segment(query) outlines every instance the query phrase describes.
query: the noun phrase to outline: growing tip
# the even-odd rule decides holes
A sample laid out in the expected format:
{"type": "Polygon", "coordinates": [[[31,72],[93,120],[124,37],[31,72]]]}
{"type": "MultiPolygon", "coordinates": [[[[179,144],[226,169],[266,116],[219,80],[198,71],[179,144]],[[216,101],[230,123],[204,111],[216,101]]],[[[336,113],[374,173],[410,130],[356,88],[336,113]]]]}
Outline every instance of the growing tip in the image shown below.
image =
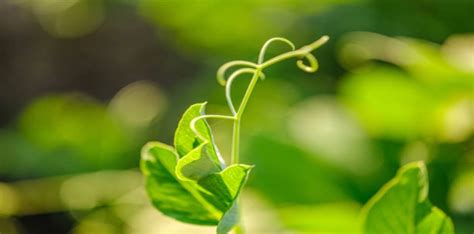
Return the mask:
{"type": "Polygon", "coordinates": [[[323,36],[313,43],[313,44],[315,47],[316,48],[323,45],[324,44],[330,39],[329,36],[325,35],[323,36]]]}
{"type": "Polygon", "coordinates": [[[325,35],[323,36],[317,40],[310,44],[302,48],[305,48],[310,51],[314,50],[318,48],[324,44],[329,40],[329,36],[325,35]]]}
{"type": "Polygon", "coordinates": [[[320,38],[320,39],[322,43],[326,43],[330,38],[329,36],[325,35],[320,38]]]}

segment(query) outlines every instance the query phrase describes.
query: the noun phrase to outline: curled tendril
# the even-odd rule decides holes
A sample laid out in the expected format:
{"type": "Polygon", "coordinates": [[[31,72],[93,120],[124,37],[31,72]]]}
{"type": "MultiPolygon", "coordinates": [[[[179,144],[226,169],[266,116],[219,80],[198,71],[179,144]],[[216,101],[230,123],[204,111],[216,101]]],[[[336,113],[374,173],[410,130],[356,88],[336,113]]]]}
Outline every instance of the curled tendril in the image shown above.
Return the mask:
{"type": "Polygon", "coordinates": [[[226,63],[219,68],[217,72],[217,80],[221,85],[225,86],[226,98],[229,108],[232,113],[232,116],[219,115],[204,115],[194,118],[190,123],[191,130],[195,133],[196,136],[205,142],[209,141],[197,131],[196,126],[197,121],[208,118],[225,119],[234,120],[234,129],[232,147],[232,162],[238,162],[238,152],[240,125],[240,117],[242,114],[255,85],[259,78],[263,80],[265,77],[262,70],[274,64],[290,58],[298,58],[296,64],[298,68],[306,72],[314,72],[318,70],[319,64],[315,56],[311,53],[329,40],[329,36],[324,36],[308,45],[302,47],[296,50],[294,44],[290,41],[284,38],[278,37],[272,38],[265,42],[260,51],[257,63],[240,60],[233,61],[226,63]],[[253,74],[253,77],[238,109],[236,110],[232,101],[231,92],[231,86],[233,81],[243,74],[253,74]],[[265,54],[268,48],[274,42],[282,42],[290,46],[292,50],[273,57],[265,61],[265,54]],[[226,71],[234,67],[241,67],[230,74],[226,80],[226,71]]]}
{"type": "Polygon", "coordinates": [[[202,119],[212,118],[221,119],[229,119],[234,120],[235,118],[234,116],[216,115],[200,115],[202,116],[195,117],[195,118],[191,120],[190,125],[191,130],[193,131],[198,138],[205,142],[208,142],[208,140],[203,136],[201,134],[196,128],[197,121],[198,121],[202,119]]]}
{"type": "Polygon", "coordinates": [[[233,115],[237,114],[236,113],[236,111],[232,101],[231,92],[231,87],[233,80],[240,76],[240,75],[248,73],[249,74],[254,74],[256,71],[256,69],[250,68],[242,68],[235,71],[231,74],[227,80],[225,88],[226,90],[225,94],[228,105],[233,115]]]}
{"type": "Polygon", "coordinates": [[[309,73],[317,71],[319,67],[319,64],[316,58],[310,53],[303,55],[303,57],[309,62],[309,66],[305,64],[303,59],[301,59],[297,60],[296,65],[297,63],[297,67],[306,72],[310,72],[309,73]]]}
{"type": "Polygon", "coordinates": [[[283,42],[290,46],[292,50],[293,51],[294,51],[296,47],[295,46],[292,42],[287,39],[280,37],[274,37],[276,38],[272,38],[265,42],[260,51],[258,59],[258,64],[262,64],[264,61],[264,59],[266,51],[272,42],[283,42]]]}
{"type": "Polygon", "coordinates": [[[227,85],[226,84],[225,74],[228,69],[233,67],[236,66],[245,66],[253,68],[257,68],[259,66],[256,64],[251,62],[240,60],[235,60],[237,61],[233,61],[226,63],[219,68],[217,73],[217,77],[218,83],[222,85],[223,86],[227,85]]]}
{"type": "MultiPolygon", "coordinates": [[[[210,141],[203,136],[197,129],[196,127],[197,121],[201,120],[202,119],[212,118],[223,119],[229,119],[234,120],[235,118],[235,116],[215,115],[202,115],[192,119],[190,123],[190,127],[193,132],[202,142],[206,144],[210,142],[210,141]]],[[[220,153],[219,154],[216,147],[217,157],[219,162],[222,167],[225,167],[225,162],[220,153]]],[[[212,143],[212,138],[211,141],[212,143]]]]}

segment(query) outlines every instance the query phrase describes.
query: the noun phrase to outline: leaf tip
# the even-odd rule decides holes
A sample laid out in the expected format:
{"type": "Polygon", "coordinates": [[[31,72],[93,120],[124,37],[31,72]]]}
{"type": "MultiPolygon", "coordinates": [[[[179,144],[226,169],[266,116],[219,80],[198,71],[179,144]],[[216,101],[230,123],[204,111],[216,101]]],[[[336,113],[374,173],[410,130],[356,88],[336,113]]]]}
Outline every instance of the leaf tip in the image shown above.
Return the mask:
{"type": "Polygon", "coordinates": [[[156,141],[150,141],[152,142],[148,142],[142,147],[141,152],[141,160],[146,161],[156,161],[156,159],[150,152],[152,149],[157,147],[171,152],[175,152],[175,149],[172,147],[166,144],[156,141]]]}
{"type": "Polygon", "coordinates": [[[141,149],[141,160],[146,161],[152,161],[156,160],[149,154],[149,152],[154,146],[157,142],[147,142],[141,149]]]}

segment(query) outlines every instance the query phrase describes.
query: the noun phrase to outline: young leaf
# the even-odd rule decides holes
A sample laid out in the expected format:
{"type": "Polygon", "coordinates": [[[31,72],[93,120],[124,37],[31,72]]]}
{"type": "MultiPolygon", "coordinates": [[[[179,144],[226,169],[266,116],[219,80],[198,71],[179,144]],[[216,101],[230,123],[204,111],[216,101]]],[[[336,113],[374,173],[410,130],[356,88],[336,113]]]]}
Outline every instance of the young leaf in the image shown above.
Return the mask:
{"type": "Polygon", "coordinates": [[[154,206],[167,215],[181,221],[195,224],[208,225],[218,225],[218,233],[225,233],[231,230],[238,221],[238,211],[236,201],[242,188],[246,181],[252,166],[241,164],[234,164],[222,170],[221,165],[215,160],[218,153],[214,151],[213,140],[209,127],[205,121],[198,122],[196,127],[200,134],[208,140],[201,142],[190,127],[190,120],[203,114],[204,104],[195,104],[188,109],[180,122],[175,139],[177,149],[180,148],[183,155],[179,155],[173,147],[157,142],[148,143],[142,150],[141,168],[146,178],[146,189],[154,206]]]}
{"type": "Polygon", "coordinates": [[[208,143],[203,143],[191,151],[186,155],[179,159],[176,168],[176,172],[179,179],[190,181],[196,181],[201,179],[214,173],[221,171],[220,166],[216,165],[214,161],[209,157],[210,152],[209,151],[208,143]]]}
{"type": "MultiPolygon", "coordinates": [[[[206,103],[199,103],[191,106],[186,110],[181,119],[176,130],[175,135],[174,142],[176,150],[179,156],[182,157],[186,155],[198,146],[203,143],[203,139],[199,139],[190,127],[191,121],[195,118],[204,115],[205,107],[206,103]]],[[[218,152],[217,147],[215,146],[213,137],[208,124],[204,119],[202,119],[197,121],[195,126],[197,131],[204,137],[206,141],[211,143],[206,146],[209,159],[214,163],[221,169],[224,165],[222,158],[218,152]]]]}
{"type": "Polygon", "coordinates": [[[198,181],[199,186],[205,189],[207,193],[203,193],[203,196],[222,211],[227,212],[230,208],[236,199],[248,176],[248,174],[252,167],[248,165],[240,164],[235,164],[228,167],[222,171],[218,173],[213,174],[203,179],[198,181]]]}
{"type": "Polygon", "coordinates": [[[362,227],[364,233],[388,233],[413,234],[436,233],[447,234],[454,233],[454,229],[451,219],[436,207],[432,206],[428,199],[428,178],[426,168],[424,162],[415,162],[406,165],[400,169],[395,178],[388,182],[368,203],[364,209],[362,227]]]}
{"type": "Polygon", "coordinates": [[[174,149],[170,146],[157,142],[150,142],[143,147],[142,152],[141,169],[146,179],[145,186],[154,206],[166,215],[181,221],[190,223],[206,225],[216,225],[220,219],[221,213],[208,204],[205,199],[201,197],[194,185],[187,182],[178,180],[175,173],[175,169],[177,162],[177,155],[174,149]]]}

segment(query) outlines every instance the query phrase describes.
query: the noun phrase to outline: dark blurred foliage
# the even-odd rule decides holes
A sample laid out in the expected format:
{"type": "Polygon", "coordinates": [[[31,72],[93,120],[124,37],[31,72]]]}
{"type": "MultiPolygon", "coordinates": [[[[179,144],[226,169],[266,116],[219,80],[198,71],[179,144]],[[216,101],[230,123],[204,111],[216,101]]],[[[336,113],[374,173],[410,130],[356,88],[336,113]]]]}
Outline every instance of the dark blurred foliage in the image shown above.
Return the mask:
{"type": "MultiPolygon", "coordinates": [[[[301,46],[327,34],[331,41],[315,53],[320,63],[320,72],[305,75],[291,62],[285,62],[266,70],[267,80],[258,84],[243,120],[242,146],[243,162],[256,165],[244,195],[244,222],[250,233],[285,231],[295,233],[313,232],[330,233],[355,231],[360,207],[405,163],[416,160],[427,160],[430,179],[430,200],[453,217],[458,233],[471,233],[474,229],[474,103],[474,20],[474,0],[400,0],[325,0],[316,2],[307,0],[248,0],[234,1],[200,0],[171,1],[165,0],[7,0],[0,3],[0,233],[209,233],[213,230],[182,224],[161,215],[150,206],[142,188],[142,179],[137,169],[141,145],[150,140],[171,142],[178,119],[188,105],[208,100],[208,113],[227,113],[223,88],[215,82],[215,71],[222,63],[235,59],[256,60],[259,48],[270,37],[283,36],[301,46]]],[[[231,125],[223,121],[212,121],[211,125],[222,153],[228,156],[231,125]]],[[[239,100],[247,84],[244,79],[235,82],[235,100],[239,100]]],[[[276,45],[268,53],[274,55],[288,48],[276,45]]]]}
{"type": "Polygon", "coordinates": [[[188,79],[196,68],[196,63],[185,57],[174,52],[157,39],[157,34],[152,25],[143,20],[131,5],[119,4],[112,1],[107,4],[107,16],[101,24],[99,29],[84,36],[69,38],[58,38],[50,35],[42,29],[36,19],[34,14],[8,1],[2,1],[0,7],[2,20],[0,22],[0,46],[1,51],[0,74],[2,81],[0,88],[0,122],[3,126],[12,122],[25,106],[35,98],[49,93],[74,92],[83,92],[101,101],[107,101],[122,88],[132,82],[142,80],[152,80],[167,88],[174,88],[175,79],[188,79]],[[179,69],[185,65],[188,69],[179,69]]]}

